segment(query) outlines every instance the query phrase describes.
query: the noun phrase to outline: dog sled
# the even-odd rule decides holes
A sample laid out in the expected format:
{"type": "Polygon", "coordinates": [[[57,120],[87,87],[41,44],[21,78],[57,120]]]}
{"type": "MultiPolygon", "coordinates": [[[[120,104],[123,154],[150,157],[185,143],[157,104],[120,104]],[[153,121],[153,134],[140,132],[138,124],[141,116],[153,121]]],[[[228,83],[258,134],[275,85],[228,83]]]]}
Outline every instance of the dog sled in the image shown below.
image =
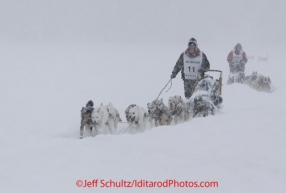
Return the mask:
{"type": "Polygon", "coordinates": [[[197,77],[196,82],[196,86],[194,87],[192,96],[187,103],[187,105],[189,108],[189,112],[192,116],[193,118],[202,116],[204,117],[209,115],[210,114],[214,115],[214,114],[222,108],[222,104],[223,100],[222,95],[222,71],[218,70],[209,70],[206,72],[219,72],[220,74],[218,79],[214,79],[213,76],[206,74],[201,78],[198,74],[197,77]]]}

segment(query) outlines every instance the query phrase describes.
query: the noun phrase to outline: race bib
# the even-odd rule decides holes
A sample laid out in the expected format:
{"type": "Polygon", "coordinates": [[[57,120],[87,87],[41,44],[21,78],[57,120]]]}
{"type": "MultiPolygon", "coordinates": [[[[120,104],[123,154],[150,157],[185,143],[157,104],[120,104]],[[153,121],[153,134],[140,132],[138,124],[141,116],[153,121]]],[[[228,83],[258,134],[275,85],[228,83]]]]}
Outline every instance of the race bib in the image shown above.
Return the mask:
{"type": "Polygon", "coordinates": [[[233,51],[233,57],[232,61],[234,65],[240,65],[240,61],[242,60],[242,55],[236,55],[233,51]]]}
{"type": "Polygon", "coordinates": [[[201,67],[202,59],[202,53],[201,51],[200,55],[195,58],[191,58],[185,54],[184,55],[184,71],[185,79],[196,79],[196,76],[198,71],[201,67]]]}
{"type": "Polygon", "coordinates": [[[185,78],[188,79],[196,79],[196,75],[198,71],[198,70],[201,66],[201,64],[199,63],[188,63],[188,61],[184,61],[187,63],[184,66],[184,70],[185,78]]]}

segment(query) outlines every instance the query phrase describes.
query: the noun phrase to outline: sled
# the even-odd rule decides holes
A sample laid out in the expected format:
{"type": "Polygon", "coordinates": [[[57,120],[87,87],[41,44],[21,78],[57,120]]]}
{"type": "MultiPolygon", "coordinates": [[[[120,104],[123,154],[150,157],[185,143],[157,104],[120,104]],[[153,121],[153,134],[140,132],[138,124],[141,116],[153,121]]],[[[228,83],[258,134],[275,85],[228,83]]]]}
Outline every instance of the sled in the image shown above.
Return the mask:
{"type": "Polygon", "coordinates": [[[202,117],[208,116],[209,112],[210,113],[214,116],[215,112],[222,108],[222,104],[221,106],[223,100],[221,96],[222,94],[222,71],[218,70],[209,70],[206,72],[219,72],[220,74],[219,79],[215,79],[211,76],[207,74],[202,78],[198,75],[197,76],[195,86],[192,92],[192,96],[189,101],[190,109],[193,109],[192,113],[193,117],[200,116],[204,116],[202,117]]]}
{"type": "MultiPolygon", "coordinates": [[[[216,79],[216,81],[218,84],[218,86],[217,95],[220,96],[222,95],[222,71],[218,70],[209,70],[205,72],[219,72],[220,74],[219,79],[216,79]]],[[[206,76],[202,78],[198,75],[196,77],[196,81],[194,89],[192,93],[194,93],[195,90],[198,84],[202,79],[206,78],[206,76]]]]}
{"type": "Polygon", "coordinates": [[[219,87],[218,92],[218,96],[221,96],[222,94],[222,71],[218,70],[209,70],[207,71],[216,72],[220,72],[220,75],[218,80],[216,80],[218,83],[219,87]]]}

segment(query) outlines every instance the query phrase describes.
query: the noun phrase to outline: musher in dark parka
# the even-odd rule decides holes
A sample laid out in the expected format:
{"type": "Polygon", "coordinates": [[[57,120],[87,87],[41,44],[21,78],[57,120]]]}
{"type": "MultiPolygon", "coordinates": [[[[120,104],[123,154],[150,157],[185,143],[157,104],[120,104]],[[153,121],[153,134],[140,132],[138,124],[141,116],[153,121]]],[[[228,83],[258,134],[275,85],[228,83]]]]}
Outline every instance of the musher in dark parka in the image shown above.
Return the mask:
{"type": "Polygon", "coordinates": [[[198,44],[196,40],[197,39],[191,38],[188,43],[188,47],[180,56],[172,72],[171,77],[172,79],[175,78],[179,71],[181,71],[182,77],[184,84],[185,98],[188,99],[192,96],[194,89],[196,81],[196,75],[198,74],[201,78],[204,77],[204,72],[210,69],[210,65],[208,60],[205,54],[198,48],[198,44]]]}

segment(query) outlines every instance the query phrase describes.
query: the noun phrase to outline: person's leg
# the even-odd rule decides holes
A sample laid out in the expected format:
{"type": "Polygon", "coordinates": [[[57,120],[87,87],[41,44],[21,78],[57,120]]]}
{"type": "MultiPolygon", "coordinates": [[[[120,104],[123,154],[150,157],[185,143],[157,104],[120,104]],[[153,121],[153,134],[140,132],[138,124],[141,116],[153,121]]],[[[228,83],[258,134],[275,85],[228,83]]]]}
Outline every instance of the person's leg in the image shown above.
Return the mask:
{"type": "Polygon", "coordinates": [[[185,79],[184,84],[185,98],[188,99],[191,97],[194,91],[194,88],[193,88],[195,85],[196,80],[186,80],[185,79]]]}
{"type": "Polygon", "coordinates": [[[229,85],[234,83],[234,79],[230,77],[230,74],[235,72],[234,68],[230,66],[229,72],[229,76],[227,82],[228,86],[229,85]]]}

